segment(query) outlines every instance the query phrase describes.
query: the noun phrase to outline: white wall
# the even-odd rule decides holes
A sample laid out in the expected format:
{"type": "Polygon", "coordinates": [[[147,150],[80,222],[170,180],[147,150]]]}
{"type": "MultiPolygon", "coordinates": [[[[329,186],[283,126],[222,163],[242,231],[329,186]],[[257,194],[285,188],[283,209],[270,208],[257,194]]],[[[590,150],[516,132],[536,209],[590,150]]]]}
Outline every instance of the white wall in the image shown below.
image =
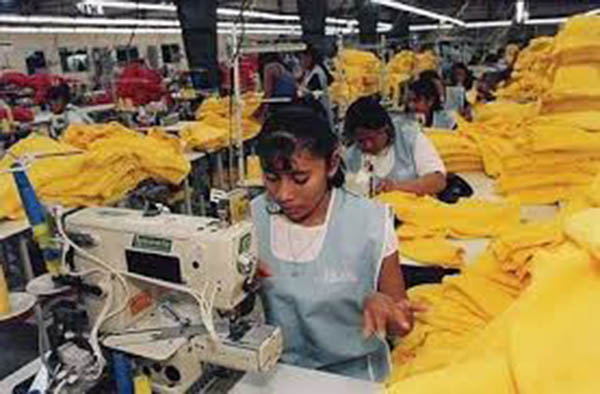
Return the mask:
{"type": "MultiPolygon", "coordinates": [[[[63,73],[60,62],[59,48],[67,47],[72,50],[83,48],[87,48],[91,60],[91,52],[94,47],[111,47],[126,46],[132,37],[128,34],[1,34],[0,39],[0,70],[5,69],[17,70],[26,73],[27,71],[25,60],[26,52],[30,51],[43,50],[49,72],[74,77],[86,82],[93,71],[81,73],[63,73]]],[[[181,36],[176,34],[140,34],[134,36],[131,42],[131,46],[137,46],[141,58],[146,58],[147,46],[152,45],[158,46],[159,58],[162,66],[162,59],[160,45],[165,44],[179,44],[183,58],[179,67],[187,70],[187,62],[185,58],[185,52],[181,36]]],[[[219,58],[223,60],[225,51],[225,36],[219,36],[219,58]]]]}

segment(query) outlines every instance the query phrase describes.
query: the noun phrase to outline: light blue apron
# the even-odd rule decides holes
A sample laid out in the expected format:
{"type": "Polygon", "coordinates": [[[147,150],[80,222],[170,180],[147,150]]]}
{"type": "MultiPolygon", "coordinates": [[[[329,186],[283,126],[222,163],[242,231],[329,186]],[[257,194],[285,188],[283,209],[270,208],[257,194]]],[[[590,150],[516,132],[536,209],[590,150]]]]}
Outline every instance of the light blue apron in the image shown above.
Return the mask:
{"type": "MultiPolygon", "coordinates": [[[[395,162],[394,166],[388,175],[383,178],[397,181],[403,181],[412,180],[418,178],[414,153],[417,136],[420,131],[420,126],[415,122],[402,117],[393,118],[394,127],[396,132],[394,140],[395,158],[395,162]]],[[[347,150],[346,162],[349,172],[356,173],[361,170],[362,162],[362,152],[356,143],[347,150]]]]}
{"type": "Polygon", "coordinates": [[[432,124],[432,128],[440,129],[453,130],[457,124],[455,119],[451,112],[447,110],[442,110],[434,112],[433,117],[432,124]]]}
{"type": "Polygon", "coordinates": [[[271,223],[273,203],[269,203],[265,194],[252,201],[252,213],[257,232],[260,259],[271,268],[272,276],[264,281],[262,295],[267,321],[282,328],[284,341],[282,362],[306,368],[315,369],[367,380],[384,381],[389,371],[389,350],[386,344],[375,337],[365,339],[362,333],[363,321],[363,303],[368,294],[376,290],[383,251],[385,222],[388,211],[385,207],[352,195],[341,189],[337,189],[323,246],[315,261],[297,263],[278,259],[271,251],[271,223]]]}

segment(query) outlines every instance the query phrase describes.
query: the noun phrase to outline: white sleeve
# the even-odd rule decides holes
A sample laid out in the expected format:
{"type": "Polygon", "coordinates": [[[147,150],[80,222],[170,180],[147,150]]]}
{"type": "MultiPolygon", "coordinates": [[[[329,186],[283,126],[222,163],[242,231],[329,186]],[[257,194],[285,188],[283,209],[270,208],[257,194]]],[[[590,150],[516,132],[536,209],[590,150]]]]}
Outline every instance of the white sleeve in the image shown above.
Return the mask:
{"type": "Polygon", "coordinates": [[[417,173],[419,177],[432,173],[439,172],[445,175],[446,171],[445,166],[439,154],[434,146],[425,134],[419,133],[416,138],[414,150],[414,155],[417,173]]]}
{"type": "Polygon", "coordinates": [[[384,258],[388,257],[394,253],[398,250],[398,239],[395,231],[394,224],[394,217],[393,215],[386,220],[385,224],[384,247],[383,254],[384,258]]]}

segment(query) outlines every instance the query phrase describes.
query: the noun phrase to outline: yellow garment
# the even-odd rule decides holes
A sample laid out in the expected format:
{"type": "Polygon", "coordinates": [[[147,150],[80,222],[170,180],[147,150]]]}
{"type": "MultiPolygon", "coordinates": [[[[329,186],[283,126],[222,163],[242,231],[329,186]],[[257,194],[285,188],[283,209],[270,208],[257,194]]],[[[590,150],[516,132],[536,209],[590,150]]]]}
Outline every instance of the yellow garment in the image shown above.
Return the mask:
{"type": "Polygon", "coordinates": [[[381,61],[371,52],[349,49],[345,49],[340,51],[334,60],[336,72],[334,74],[334,81],[330,87],[330,93],[332,102],[343,105],[349,105],[357,99],[361,97],[371,95],[380,91],[380,84],[382,65],[381,61]]]}
{"type": "MultiPolygon", "coordinates": [[[[388,393],[447,393],[450,386],[454,392],[518,393],[553,394],[572,392],[590,393],[599,391],[600,385],[597,381],[595,367],[600,359],[600,354],[591,346],[600,328],[600,321],[592,319],[600,292],[600,277],[592,265],[588,253],[567,242],[557,247],[539,250],[532,259],[532,279],[528,287],[515,299],[502,301],[492,285],[477,288],[463,283],[462,287],[471,290],[470,296],[461,301],[465,305],[475,302],[494,300],[499,301],[494,309],[489,309],[491,319],[484,325],[473,324],[474,328],[466,335],[456,334],[449,336],[449,331],[461,326],[444,324],[440,318],[444,312],[455,321],[477,316],[480,311],[456,307],[456,301],[442,296],[445,284],[410,291],[414,299],[433,299],[437,302],[430,305],[430,310],[420,317],[415,330],[423,341],[419,344],[411,343],[413,332],[406,338],[413,346],[409,353],[402,342],[394,353],[395,360],[402,361],[388,383],[388,393]],[[403,380],[405,376],[426,371],[434,371],[403,380]],[[578,326],[577,333],[573,334],[573,322],[586,322],[578,326]],[[439,326],[428,325],[429,321],[443,324],[439,326]],[[429,328],[426,335],[422,334],[425,326],[429,328]]],[[[470,271],[452,279],[475,275],[470,271]]]]}
{"type": "MultiPolygon", "coordinates": [[[[141,181],[150,178],[178,185],[190,171],[190,164],[183,154],[178,140],[156,131],[150,132],[147,136],[127,132],[111,134],[95,139],[86,137],[80,128],[86,126],[77,126],[79,131],[75,134],[67,132],[71,137],[77,135],[76,143],[84,141],[87,148],[82,154],[60,157],[51,157],[34,160],[28,171],[28,175],[39,198],[45,203],[55,203],[67,206],[86,206],[112,203],[121,199],[141,181]]],[[[74,146],[45,137],[33,135],[12,146],[9,152],[18,157],[27,154],[78,151],[74,146]]],[[[13,219],[22,217],[21,201],[11,174],[0,174],[0,217],[13,219]]],[[[0,171],[10,168],[14,160],[8,155],[0,161],[0,171]]],[[[96,136],[98,126],[92,125],[89,130],[96,136]]]]}
{"type": "Polygon", "coordinates": [[[259,157],[256,155],[252,155],[247,157],[246,162],[247,178],[250,180],[261,180],[263,175],[259,157]]]}
{"type": "Polygon", "coordinates": [[[9,292],[4,273],[3,267],[0,265],[0,316],[6,314],[10,312],[10,307],[9,292]]]}
{"type": "MultiPolygon", "coordinates": [[[[184,126],[181,132],[181,137],[187,148],[204,151],[215,151],[226,147],[230,145],[230,141],[237,140],[237,136],[230,133],[234,126],[228,118],[224,118],[216,114],[207,114],[201,121],[193,122],[187,122],[184,126]]],[[[261,126],[257,121],[250,119],[242,119],[243,140],[247,140],[255,137],[260,131],[261,126]]]]}
{"type": "Polygon", "coordinates": [[[99,139],[122,136],[133,136],[138,134],[133,130],[129,129],[117,122],[112,122],[107,124],[94,124],[90,125],[78,124],[71,124],[63,134],[61,137],[61,141],[67,144],[83,149],[88,149],[90,144],[99,139]]]}
{"type": "MultiPolygon", "coordinates": [[[[197,122],[187,122],[183,128],[180,135],[186,147],[192,149],[204,151],[212,151],[221,149],[230,145],[231,141],[237,139],[237,130],[231,136],[231,131],[235,129],[234,121],[229,113],[235,113],[235,109],[230,108],[230,101],[229,97],[222,98],[218,97],[212,97],[205,100],[196,112],[196,116],[197,122]]],[[[244,140],[253,138],[259,133],[261,126],[259,122],[251,116],[260,107],[262,95],[251,92],[248,92],[242,96],[243,103],[242,110],[242,132],[244,140]]]]}
{"type": "Polygon", "coordinates": [[[569,218],[565,224],[565,232],[567,236],[575,242],[582,248],[589,252],[592,256],[598,260],[600,260],[600,208],[592,208],[578,213],[569,218]]]}
{"type": "Polygon", "coordinates": [[[442,234],[458,238],[478,238],[500,234],[508,228],[520,222],[520,209],[518,205],[510,202],[500,203],[495,203],[474,199],[463,199],[455,204],[447,204],[428,196],[419,197],[408,193],[398,192],[392,192],[379,195],[376,200],[392,206],[397,217],[404,225],[416,226],[442,234]]]}
{"type": "Polygon", "coordinates": [[[440,155],[445,165],[447,171],[452,172],[480,172],[484,170],[483,158],[480,150],[476,142],[467,136],[462,134],[445,132],[433,129],[427,129],[426,134],[433,144],[440,155]]]}
{"type": "Polygon", "coordinates": [[[440,237],[423,238],[401,241],[399,247],[399,252],[404,256],[408,257],[417,262],[438,265],[453,267],[463,267],[465,252],[463,248],[457,246],[440,237]]]}
{"type": "Polygon", "coordinates": [[[514,71],[511,79],[507,85],[499,89],[496,93],[497,97],[518,101],[524,101],[535,100],[541,97],[550,89],[551,85],[553,58],[554,38],[550,37],[540,37],[531,40],[530,45],[518,54],[514,67],[514,71]]]}

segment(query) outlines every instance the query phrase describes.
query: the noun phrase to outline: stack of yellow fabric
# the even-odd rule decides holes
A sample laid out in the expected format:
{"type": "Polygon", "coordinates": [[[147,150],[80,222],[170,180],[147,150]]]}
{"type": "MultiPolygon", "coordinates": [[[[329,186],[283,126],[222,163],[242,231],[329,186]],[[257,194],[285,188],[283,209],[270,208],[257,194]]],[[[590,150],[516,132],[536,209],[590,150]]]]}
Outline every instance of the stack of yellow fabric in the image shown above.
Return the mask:
{"type": "Polygon", "coordinates": [[[594,393],[600,390],[595,367],[600,360],[600,352],[593,346],[600,326],[600,321],[593,318],[600,295],[599,253],[600,237],[600,209],[593,207],[595,191],[590,187],[585,204],[580,205],[575,214],[564,215],[552,222],[520,225],[496,239],[475,265],[468,267],[459,275],[445,279],[442,284],[419,286],[409,291],[409,297],[429,305],[428,311],[418,316],[415,330],[399,343],[393,354],[394,370],[387,384],[387,393],[448,393],[448,388],[457,393],[487,393],[556,394],[568,392],[594,393]]]}
{"type": "Polygon", "coordinates": [[[432,142],[442,159],[448,172],[483,172],[484,168],[482,154],[476,142],[467,135],[455,133],[450,133],[446,130],[426,129],[425,131],[427,136],[432,142]]]}
{"type": "Polygon", "coordinates": [[[412,194],[400,192],[393,192],[377,196],[376,200],[389,205],[393,208],[396,216],[402,223],[397,232],[400,242],[400,253],[418,262],[455,267],[464,265],[464,251],[450,243],[447,238],[463,239],[488,237],[504,233],[508,229],[520,223],[520,209],[518,205],[511,202],[499,203],[488,202],[476,199],[464,199],[453,205],[447,204],[428,196],[420,197],[412,194]]]}
{"type": "MultiPolygon", "coordinates": [[[[230,103],[229,96],[225,98],[210,98],[204,101],[198,109],[196,113],[197,122],[187,122],[184,126],[181,132],[181,137],[184,142],[186,147],[197,150],[208,151],[217,150],[229,146],[231,140],[235,140],[237,135],[231,135],[231,131],[235,129],[234,120],[230,116],[230,103]]],[[[242,120],[243,139],[249,139],[253,138],[260,132],[261,124],[251,116],[257,110],[260,105],[261,96],[255,93],[250,92],[243,95],[242,120]]]]}
{"type": "Polygon", "coordinates": [[[394,102],[398,103],[400,100],[400,91],[399,86],[412,78],[418,77],[421,72],[427,70],[438,70],[439,66],[439,60],[437,56],[434,52],[429,50],[421,53],[417,53],[409,50],[402,50],[391,59],[386,66],[386,84],[384,94],[394,102]]]}
{"type": "Polygon", "coordinates": [[[496,94],[501,98],[519,101],[525,101],[536,100],[548,92],[551,86],[554,59],[553,55],[554,43],[554,37],[540,37],[532,40],[527,48],[520,52],[514,66],[514,71],[510,83],[506,86],[499,89],[496,94]]]}
{"type": "MultiPolygon", "coordinates": [[[[33,135],[19,142],[10,149],[11,155],[6,155],[0,162],[0,172],[9,169],[14,162],[12,155],[19,157],[29,154],[34,155],[42,153],[70,152],[77,151],[79,146],[84,149],[83,153],[76,155],[35,159],[28,170],[29,177],[39,198],[45,203],[56,203],[68,206],[87,206],[109,204],[122,198],[142,180],[150,178],[178,185],[190,171],[190,165],[184,156],[179,141],[154,130],[145,137],[119,126],[120,131],[107,132],[112,126],[91,126],[78,126],[67,130],[63,141],[58,142],[46,137],[33,135]],[[87,127],[90,132],[88,136],[83,130],[87,127]],[[71,140],[72,144],[64,143],[71,140]]],[[[13,219],[23,217],[21,202],[12,175],[7,173],[0,175],[0,217],[13,219]]]]}
{"type": "Polygon", "coordinates": [[[458,134],[466,136],[477,142],[487,175],[498,178],[497,191],[502,195],[518,197],[522,203],[542,204],[568,200],[580,193],[582,188],[590,183],[600,167],[600,134],[592,131],[600,127],[594,123],[594,113],[560,114],[548,116],[539,116],[539,104],[521,104],[500,102],[479,107],[473,123],[459,122],[458,134]]]}
{"type": "Polygon", "coordinates": [[[555,64],[554,76],[551,90],[543,98],[543,113],[556,113],[586,111],[600,111],[600,54],[600,16],[577,16],[568,20],[556,37],[554,50],[555,64]]]}
{"type": "Polygon", "coordinates": [[[357,99],[361,97],[378,93],[380,90],[380,84],[382,64],[380,60],[371,52],[351,49],[345,49],[340,51],[334,60],[336,68],[334,76],[334,81],[330,87],[331,98],[333,102],[343,105],[349,105],[357,99]]]}

